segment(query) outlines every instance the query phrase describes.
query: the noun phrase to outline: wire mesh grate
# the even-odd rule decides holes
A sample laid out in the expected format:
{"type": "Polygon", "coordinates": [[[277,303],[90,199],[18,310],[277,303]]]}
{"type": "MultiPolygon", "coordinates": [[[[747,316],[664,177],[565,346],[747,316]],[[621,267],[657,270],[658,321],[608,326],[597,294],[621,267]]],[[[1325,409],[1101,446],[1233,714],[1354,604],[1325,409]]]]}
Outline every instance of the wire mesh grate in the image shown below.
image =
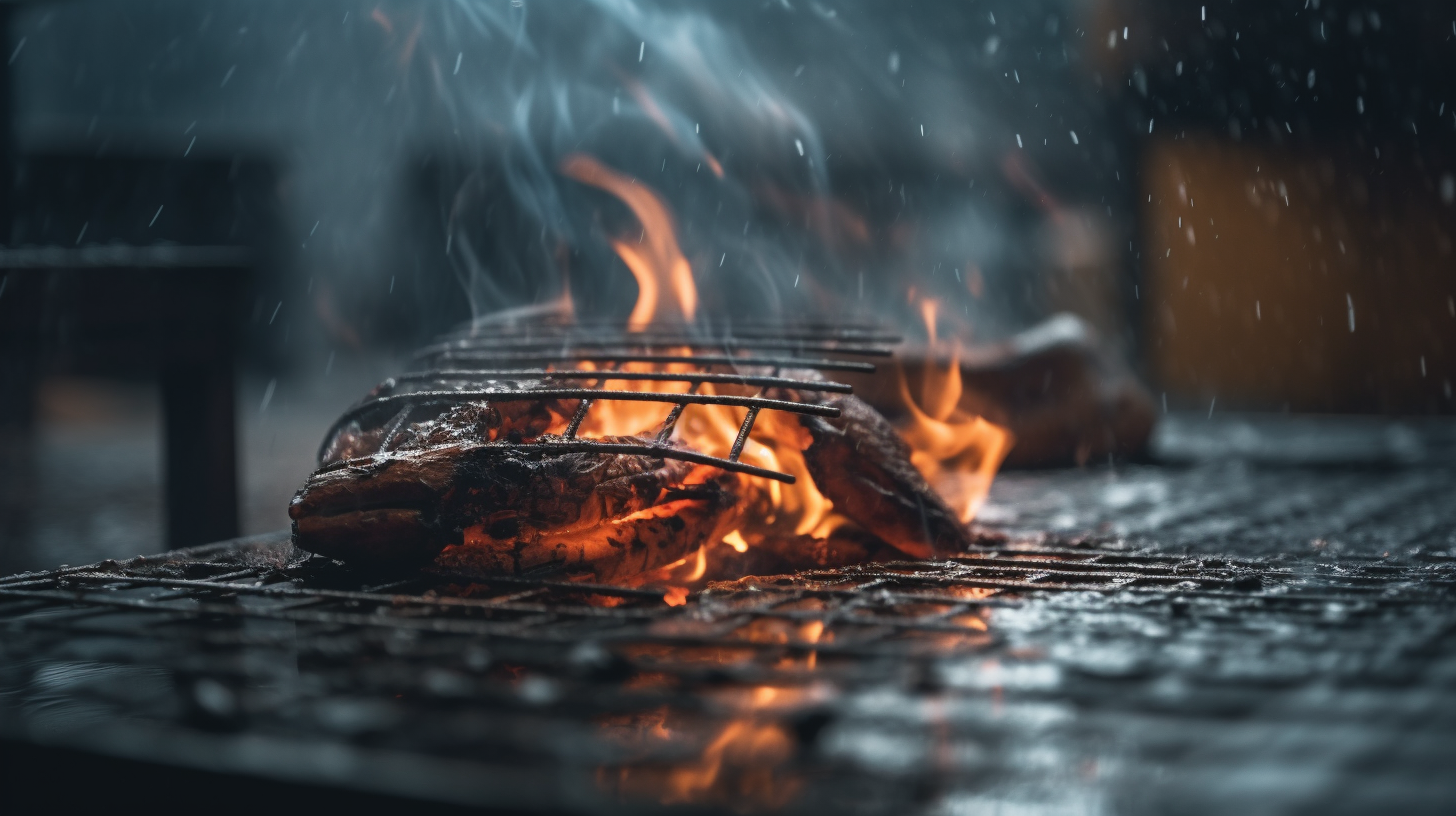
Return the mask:
{"type": "Polygon", "coordinates": [[[366,783],[425,798],[589,810],[654,803],[868,813],[892,804],[914,811],[929,780],[948,791],[996,773],[1007,779],[1044,779],[1044,772],[1019,764],[1016,752],[1049,745],[1073,758],[1090,749],[1071,731],[1055,738],[1003,722],[1064,700],[1137,721],[1150,693],[1186,718],[1202,710],[1256,711],[1273,689],[1309,682],[1347,684],[1418,682],[1433,647],[1456,620],[1456,565],[1398,566],[1375,560],[1329,563],[1177,556],[1061,546],[1006,545],[960,559],[872,564],[718,583],[672,607],[657,590],[450,573],[375,576],[299,552],[279,537],[155,557],[0,579],[0,623],[5,632],[0,689],[46,729],[102,721],[115,728],[210,736],[208,761],[227,755],[235,738],[334,745],[414,770],[396,779],[383,770],[366,783]],[[518,783],[550,768],[551,785],[502,784],[501,770],[518,783]],[[973,751],[960,759],[935,759],[935,752],[973,751]],[[876,745],[910,753],[892,762],[876,745]],[[1157,691],[1176,679],[1180,692],[1157,691]]]}
{"type": "Polygon", "coordinates": [[[686,329],[627,332],[609,325],[532,323],[476,326],[449,335],[415,353],[418,368],[384,382],[376,392],[345,411],[325,435],[324,450],[338,431],[368,416],[390,415],[398,427],[419,407],[444,408],[472,401],[502,403],[553,400],[578,401],[578,407],[561,437],[523,442],[496,439],[489,446],[519,454],[546,456],[585,452],[644,455],[687,461],[792,484],[793,475],[738,461],[763,410],[834,417],[839,409],[800,398],[802,394],[849,394],[852,386],[822,378],[821,371],[874,372],[874,364],[821,356],[886,357],[900,337],[871,326],[832,327],[809,324],[697,324],[686,329]],[[638,444],[579,437],[579,430],[594,405],[607,401],[648,402],[672,406],[667,418],[652,440],[638,444]],[[668,444],[676,423],[689,405],[716,405],[745,409],[745,418],[727,456],[708,455],[668,444]],[[620,387],[625,382],[678,384],[686,387],[679,391],[636,390],[620,387]],[[747,394],[701,393],[704,384],[749,390],[747,394]],[[561,383],[589,383],[585,386],[563,387],[561,383]]]}

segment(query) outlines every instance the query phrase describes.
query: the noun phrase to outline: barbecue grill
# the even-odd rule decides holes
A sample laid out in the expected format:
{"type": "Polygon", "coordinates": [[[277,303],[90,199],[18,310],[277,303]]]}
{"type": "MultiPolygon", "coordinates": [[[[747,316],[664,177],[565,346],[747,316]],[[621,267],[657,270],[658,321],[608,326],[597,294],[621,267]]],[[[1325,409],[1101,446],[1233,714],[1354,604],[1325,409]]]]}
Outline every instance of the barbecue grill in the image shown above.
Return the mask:
{"type": "MultiPolygon", "coordinates": [[[[1450,440],[1414,431],[1432,461],[1315,468],[1236,461],[1002,475],[977,530],[985,549],[952,559],[869,564],[715,583],[674,608],[655,590],[433,571],[405,576],[372,574],[293,549],[283,533],[156,556],[13,576],[0,582],[0,714],[11,772],[29,777],[18,789],[39,802],[214,801],[220,784],[241,808],[288,802],[384,809],[467,806],[510,812],[721,811],[982,813],[1217,812],[1443,812],[1454,799],[1446,768],[1456,752],[1452,627],[1456,622],[1456,475],[1446,462],[1450,440]],[[63,783],[72,773],[125,784],[100,789],[63,783]]],[[[546,364],[581,352],[566,334],[505,344],[546,364]]],[[[1227,434],[1227,426],[1183,422],[1168,450],[1227,434]]],[[[481,349],[460,337],[430,352],[453,366],[481,349]]]]}
{"type": "Polygon", "coordinates": [[[387,450],[389,442],[419,407],[444,406],[475,400],[503,403],[558,399],[581,400],[560,441],[492,442],[498,449],[543,456],[572,452],[652,455],[714,466],[723,470],[793,483],[794,476],[739,461],[761,410],[837,417],[837,408],[762,396],[765,389],[848,394],[853,390],[848,384],[803,377],[804,373],[828,371],[875,372],[873,364],[826,357],[889,357],[899,336],[872,326],[733,324],[700,323],[692,332],[665,330],[623,333],[618,326],[530,321],[525,324],[462,329],[418,351],[413,360],[420,366],[383,384],[382,392],[349,408],[325,434],[325,444],[344,426],[370,414],[389,417],[381,448],[387,450]],[[635,445],[580,438],[576,435],[594,404],[608,399],[672,405],[653,444],[635,445]],[[734,406],[747,411],[727,457],[712,456],[666,445],[686,407],[693,404],[734,406]],[[684,393],[626,390],[608,385],[624,381],[678,383],[688,385],[684,393]],[[758,390],[753,396],[697,393],[704,382],[758,390]],[[639,366],[629,372],[620,367],[628,362],[639,366]],[[585,382],[591,387],[559,387],[585,382]],[[643,370],[653,366],[675,369],[643,370]]]}

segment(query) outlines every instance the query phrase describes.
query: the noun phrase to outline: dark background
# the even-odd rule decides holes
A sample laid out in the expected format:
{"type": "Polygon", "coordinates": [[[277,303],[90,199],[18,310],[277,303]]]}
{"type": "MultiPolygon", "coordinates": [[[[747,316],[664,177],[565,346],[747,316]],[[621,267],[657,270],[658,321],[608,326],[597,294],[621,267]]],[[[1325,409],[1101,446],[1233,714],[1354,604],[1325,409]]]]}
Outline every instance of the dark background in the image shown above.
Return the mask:
{"type": "Polygon", "coordinates": [[[707,307],[726,314],[865,314],[918,334],[923,299],[940,303],[941,331],[974,342],[996,340],[1061,310],[1082,315],[1136,367],[1169,410],[1450,415],[1456,367],[1456,93],[1456,15],[1442,2],[1072,2],[679,4],[153,0],[9,5],[7,263],[0,292],[7,496],[3,567],[17,568],[160,549],[164,536],[168,382],[183,347],[195,367],[223,361],[214,398],[230,400],[237,437],[235,532],[274,530],[327,422],[420,341],[469,317],[570,292],[584,313],[624,316],[636,295],[631,276],[606,247],[612,202],[561,180],[550,168],[569,152],[588,152],[657,190],[672,208],[707,307]],[[240,249],[247,262],[106,261],[78,254],[118,246],[240,249]],[[827,233],[804,214],[814,194],[837,202],[827,233]],[[704,150],[723,162],[721,182],[701,169],[704,150]],[[635,83],[654,98],[666,128],[631,90],[635,83]],[[73,253],[48,259],[14,254],[47,247],[73,253]]]}

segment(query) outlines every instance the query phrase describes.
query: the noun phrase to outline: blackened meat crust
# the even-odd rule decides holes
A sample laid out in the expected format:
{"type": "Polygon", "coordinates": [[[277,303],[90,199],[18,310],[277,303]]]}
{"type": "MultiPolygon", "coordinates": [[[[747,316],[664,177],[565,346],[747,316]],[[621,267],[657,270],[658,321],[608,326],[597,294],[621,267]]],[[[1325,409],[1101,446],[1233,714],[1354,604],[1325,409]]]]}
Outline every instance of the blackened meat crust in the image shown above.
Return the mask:
{"type": "Polygon", "coordinates": [[[825,402],[840,409],[840,417],[830,418],[805,416],[800,418],[813,440],[804,452],[805,462],[820,492],[834,503],[836,509],[903,552],[921,558],[965,552],[973,545],[967,528],[910,463],[910,449],[883,415],[854,396],[839,396],[825,402]]]}

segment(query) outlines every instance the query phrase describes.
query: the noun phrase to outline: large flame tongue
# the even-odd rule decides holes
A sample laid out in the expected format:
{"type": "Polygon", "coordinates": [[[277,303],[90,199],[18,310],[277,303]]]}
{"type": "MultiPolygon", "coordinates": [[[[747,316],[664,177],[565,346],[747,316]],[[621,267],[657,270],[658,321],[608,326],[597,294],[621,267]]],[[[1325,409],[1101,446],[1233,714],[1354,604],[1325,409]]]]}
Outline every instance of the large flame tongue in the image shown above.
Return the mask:
{"type": "Polygon", "coordinates": [[[912,395],[902,369],[900,383],[900,397],[909,414],[908,421],[900,427],[900,433],[912,449],[911,462],[966,523],[971,521],[986,498],[995,475],[1014,442],[1011,431],[960,409],[963,386],[960,367],[961,349],[959,342],[950,343],[949,360],[944,370],[936,370],[936,352],[947,345],[937,339],[936,324],[937,302],[928,299],[922,302],[922,310],[930,338],[919,400],[912,395]]]}
{"type": "Polygon", "coordinates": [[[617,172],[585,154],[571,154],[560,165],[561,172],[574,180],[602,189],[616,196],[632,210],[644,229],[637,242],[620,239],[612,240],[613,247],[638,281],[639,297],[627,323],[630,330],[640,331],[653,324],[680,324],[692,321],[697,307],[697,293],[690,265],[680,251],[676,237],[674,220],[666,207],[653,191],[633,178],[617,172]]]}
{"type": "MultiPolygon", "coordinates": [[[[901,395],[910,420],[898,430],[912,448],[911,462],[967,523],[974,517],[1011,442],[1009,432],[960,409],[961,388],[958,347],[943,373],[931,361],[947,349],[935,339],[935,302],[924,302],[931,340],[925,375],[917,400],[902,379],[901,395]]],[[[632,332],[657,326],[681,327],[693,320],[698,304],[692,269],[676,241],[674,218],[655,190],[585,154],[572,154],[559,165],[564,176],[613,194],[635,214],[642,232],[613,239],[612,245],[637,280],[640,293],[627,325],[632,332]]],[[[817,488],[803,456],[809,435],[795,416],[769,411],[758,418],[753,436],[741,452],[741,461],[794,475],[793,485],[745,480],[740,489],[739,518],[743,526],[712,545],[745,553],[751,548],[770,543],[827,538],[848,521],[817,488]]],[[[672,440],[708,455],[728,456],[744,418],[745,408],[717,405],[693,405],[682,412],[672,427],[672,440]]],[[[662,433],[670,407],[662,403],[605,400],[591,410],[578,431],[584,436],[645,436],[662,433]]],[[[694,387],[702,394],[752,395],[757,389],[717,383],[668,382],[649,380],[616,380],[614,387],[632,391],[685,392],[694,387]]],[[[704,578],[710,556],[700,551],[641,578],[669,585],[691,584],[704,578]]],[[[660,371],[691,373],[696,365],[627,362],[615,367],[617,373],[660,371]]],[[[681,603],[687,591],[668,594],[671,602],[681,603]]]]}

